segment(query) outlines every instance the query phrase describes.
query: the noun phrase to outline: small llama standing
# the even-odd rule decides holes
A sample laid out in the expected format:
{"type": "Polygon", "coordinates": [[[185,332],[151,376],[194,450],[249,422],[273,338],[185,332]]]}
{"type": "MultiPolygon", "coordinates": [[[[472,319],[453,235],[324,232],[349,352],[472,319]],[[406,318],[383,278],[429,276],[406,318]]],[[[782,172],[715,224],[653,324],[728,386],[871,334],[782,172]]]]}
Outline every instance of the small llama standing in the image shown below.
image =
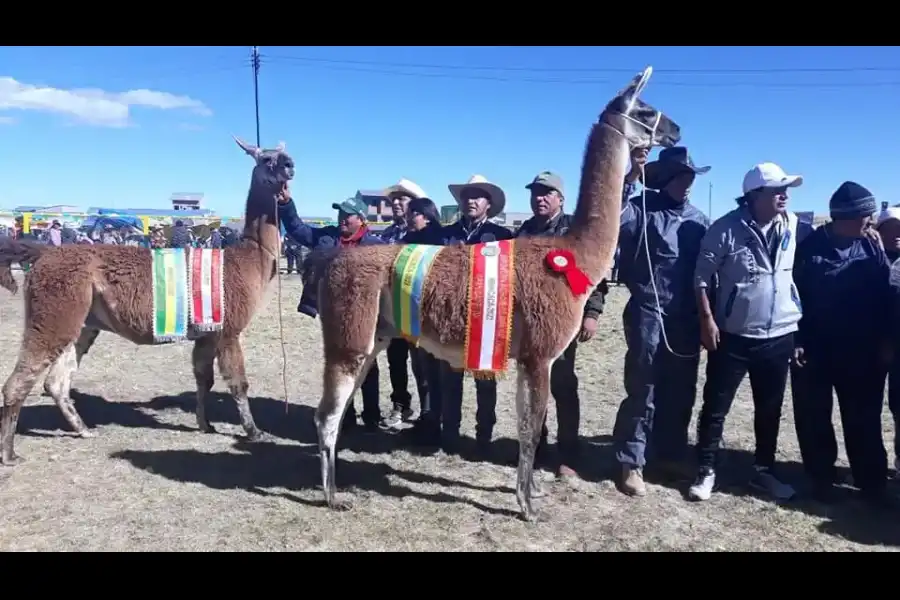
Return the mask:
{"type": "Polygon", "coordinates": [[[287,192],[287,185],[294,175],[294,163],[282,146],[268,151],[234,139],[254,161],[245,212],[245,227],[240,245],[222,250],[148,249],[132,246],[96,245],[50,246],[6,238],[0,239],[0,284],[14,294],[18,287],[10,272],[10,263],[26,261],[32,265],[25,282],[25,327],[17,362],[3,387],[3,403],[0,424],[0,464],[15,465],[22,459],[13,450],[20,409],[41,372],[47,370],[44,386],[79,437],[93,437],[76,410],[69,395],[72,377],[102,330],[141,345],[168,343],[187,339],[193,341],[192,366],[197,388],[196,420],[200,431],[215,432],[206,417],[205,402],[214,383],[214,365],[216,361],[239,410],[240,420],[249,440],[261,438],[250,410],[241,335],[264,300],[267,287],[276,275],[281,243],[276,204],[287,192]]]}
{"type": "Polygon", "coordinates": [[[380,351],[397,335],[414,338],[423,349],[456,367],[484,376],[504,371],[511,357],[518,363],[516,400],[519,446],[516,497],[524,519],[533,520],[532,495],[537,490],[533,475],[534,456],[549,399],[551,366],[578,333],[585,301],[611,265],[618,234],[623,182],[632,146],[674,146],[680,139],[679,126],[638,98],[652,73],[649,67],[610,102],[591,129],[584,158],[581,184],[573,225],[565,236],[524,238],[467,246],[378,246],[345,250],[330,257],[317,285],[324,346],[323,394],[315,416],[319,440],[324,494],[329,507],[337,508],[335,475],[336,447],[340,421],[350,398],[380,351]],[[394,315],[416,314],[415,322],[394,315]]]}

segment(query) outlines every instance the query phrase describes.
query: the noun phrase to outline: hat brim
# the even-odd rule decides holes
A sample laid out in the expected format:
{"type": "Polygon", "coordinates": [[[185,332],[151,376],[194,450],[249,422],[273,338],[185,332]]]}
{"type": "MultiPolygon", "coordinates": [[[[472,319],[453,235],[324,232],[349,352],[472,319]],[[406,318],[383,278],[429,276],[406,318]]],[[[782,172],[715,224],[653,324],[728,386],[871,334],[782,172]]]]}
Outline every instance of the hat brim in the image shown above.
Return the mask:
{"type": "Polygon", "coordinates": [[[423,197],[417,192],[400,184],[396,184],[384,189],[382,193],[385,197],[390,198],[396,195],[404,195],[418,199],[423,197]]]}
{"type": "Polygon", "coordinates": [[[362,218],[366,218],[368,216],[361,213],[355,209],[351,210],[345,210],[343,203],[335,203],[331,205],[333,209],[340,212],[344,212],[347,214],[351,214],[359,216],[362,218]]]}
{"type": "Polygon", "coordinates": [[[503,212],[506,200],[504,191],[497,185],[490,183],[466,183],[462,184],[450,184],[448,187],[451,194],[454,198],[459,206],[461,203],[460,194],[463,189],[470,187],[478,188],[486,192],[490,196],[491,200],[487,213],[487,218],[492,218],[503,212]]]}
{"type": "Polygon", "coordinates": [[[711,170],[711,166],[696,167],[677,162],[669,161],[654,161],[646,164],[644,168],[645,186],[651,189],[659,189],[667,184],[673,177],[682,172],[690,172],[696,175],[703,175],[707,173],[711,170]]]}
{"type": "Polygon", "coordinates": [[[537,186],[542,186],[548,189],[554,190],[558,192],[559,194],[563,195],[563,190],[561,190],[557,187],[548,184],[544,182],[531,182],[525,186],[525,189],[531,190],[537,186]]]}

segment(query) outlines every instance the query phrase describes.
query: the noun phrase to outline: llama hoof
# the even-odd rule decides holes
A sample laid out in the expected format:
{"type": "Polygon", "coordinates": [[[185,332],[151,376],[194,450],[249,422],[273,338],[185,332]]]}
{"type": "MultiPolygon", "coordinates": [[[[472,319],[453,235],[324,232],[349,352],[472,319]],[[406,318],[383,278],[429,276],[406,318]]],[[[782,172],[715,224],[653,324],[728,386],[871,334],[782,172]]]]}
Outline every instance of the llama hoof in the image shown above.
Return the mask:
{"type": "Polygon", "coordinates": [[[257,430],[245,433],[245,441],[253,443],[265,441],[267,436],[261,431],[257,430]]]}
{"type": "Polygon", "coordinates": [[[3,456],[0,462],[3,466],[12,467],[19,465],[25,462],[25,458],[21,456],[14,453],[12,453],[8,456],[3,456]]]}
{"type": "Polygon", "coordinates": [[[535,523],[541,520],[540,513],[532,508],[521,511],[521,518],[526,522],[535,523]]]}
{"type": "Polygon", "coordinates": [[[77,436],[83,439],[89,439],[98,437],[96,433],[88,429],[86,429],[76,432],[77,436]]]}
{"type": "Polygon", "coordinates": [[[339,499],[334,502],[331,508],[338,512],[347,512],[353,510],[353,502],[349,499],[339,499]]]}

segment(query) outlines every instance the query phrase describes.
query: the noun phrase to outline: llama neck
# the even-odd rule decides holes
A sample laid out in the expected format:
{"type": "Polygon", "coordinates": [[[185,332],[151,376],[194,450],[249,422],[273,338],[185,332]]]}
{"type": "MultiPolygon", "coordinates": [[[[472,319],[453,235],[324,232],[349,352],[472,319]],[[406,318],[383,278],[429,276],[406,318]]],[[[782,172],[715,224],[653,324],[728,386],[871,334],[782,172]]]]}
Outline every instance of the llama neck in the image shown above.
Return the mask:
{"type": "Polygon", "coordinates": [[[579,261],[592,280],[598,281],[611,265],[619,231],[625,173],[628,164],[629,148],[626,138],[610,127],[597,123],[593,128],[589,137],[583,163],[578,201],[573,216],[573,222],[568,236],[583,256],[579,261]]]}
{"type": "Polygon", "coordinates": [[[245,225],[243,235],[244,239],[252,240],[258,247],[264,266],[270,264],[280,252],[280,234],[277,217],[277,211],[274,193],[269,190],[262,190],[257,186],[251,186],[246,203],[245,214],[245,225]]]}

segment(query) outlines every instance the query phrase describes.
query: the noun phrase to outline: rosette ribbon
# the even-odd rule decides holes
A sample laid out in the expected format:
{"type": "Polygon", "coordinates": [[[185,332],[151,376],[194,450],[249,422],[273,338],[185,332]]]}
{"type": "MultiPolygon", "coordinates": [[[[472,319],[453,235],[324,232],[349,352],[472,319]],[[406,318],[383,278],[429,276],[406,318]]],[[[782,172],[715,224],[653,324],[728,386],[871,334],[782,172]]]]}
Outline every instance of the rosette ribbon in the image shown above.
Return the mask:
{"type": "Polygon", "coordinates": [[[571,251],[563,249],[553,249],[546,256],[546,261],[551,270],[561,273],[565,276],[573,295],[578,296],[584,293],[591,287],[592,283],[586,274],[580,269],[577,266],[575,258],[571,251]]]}

